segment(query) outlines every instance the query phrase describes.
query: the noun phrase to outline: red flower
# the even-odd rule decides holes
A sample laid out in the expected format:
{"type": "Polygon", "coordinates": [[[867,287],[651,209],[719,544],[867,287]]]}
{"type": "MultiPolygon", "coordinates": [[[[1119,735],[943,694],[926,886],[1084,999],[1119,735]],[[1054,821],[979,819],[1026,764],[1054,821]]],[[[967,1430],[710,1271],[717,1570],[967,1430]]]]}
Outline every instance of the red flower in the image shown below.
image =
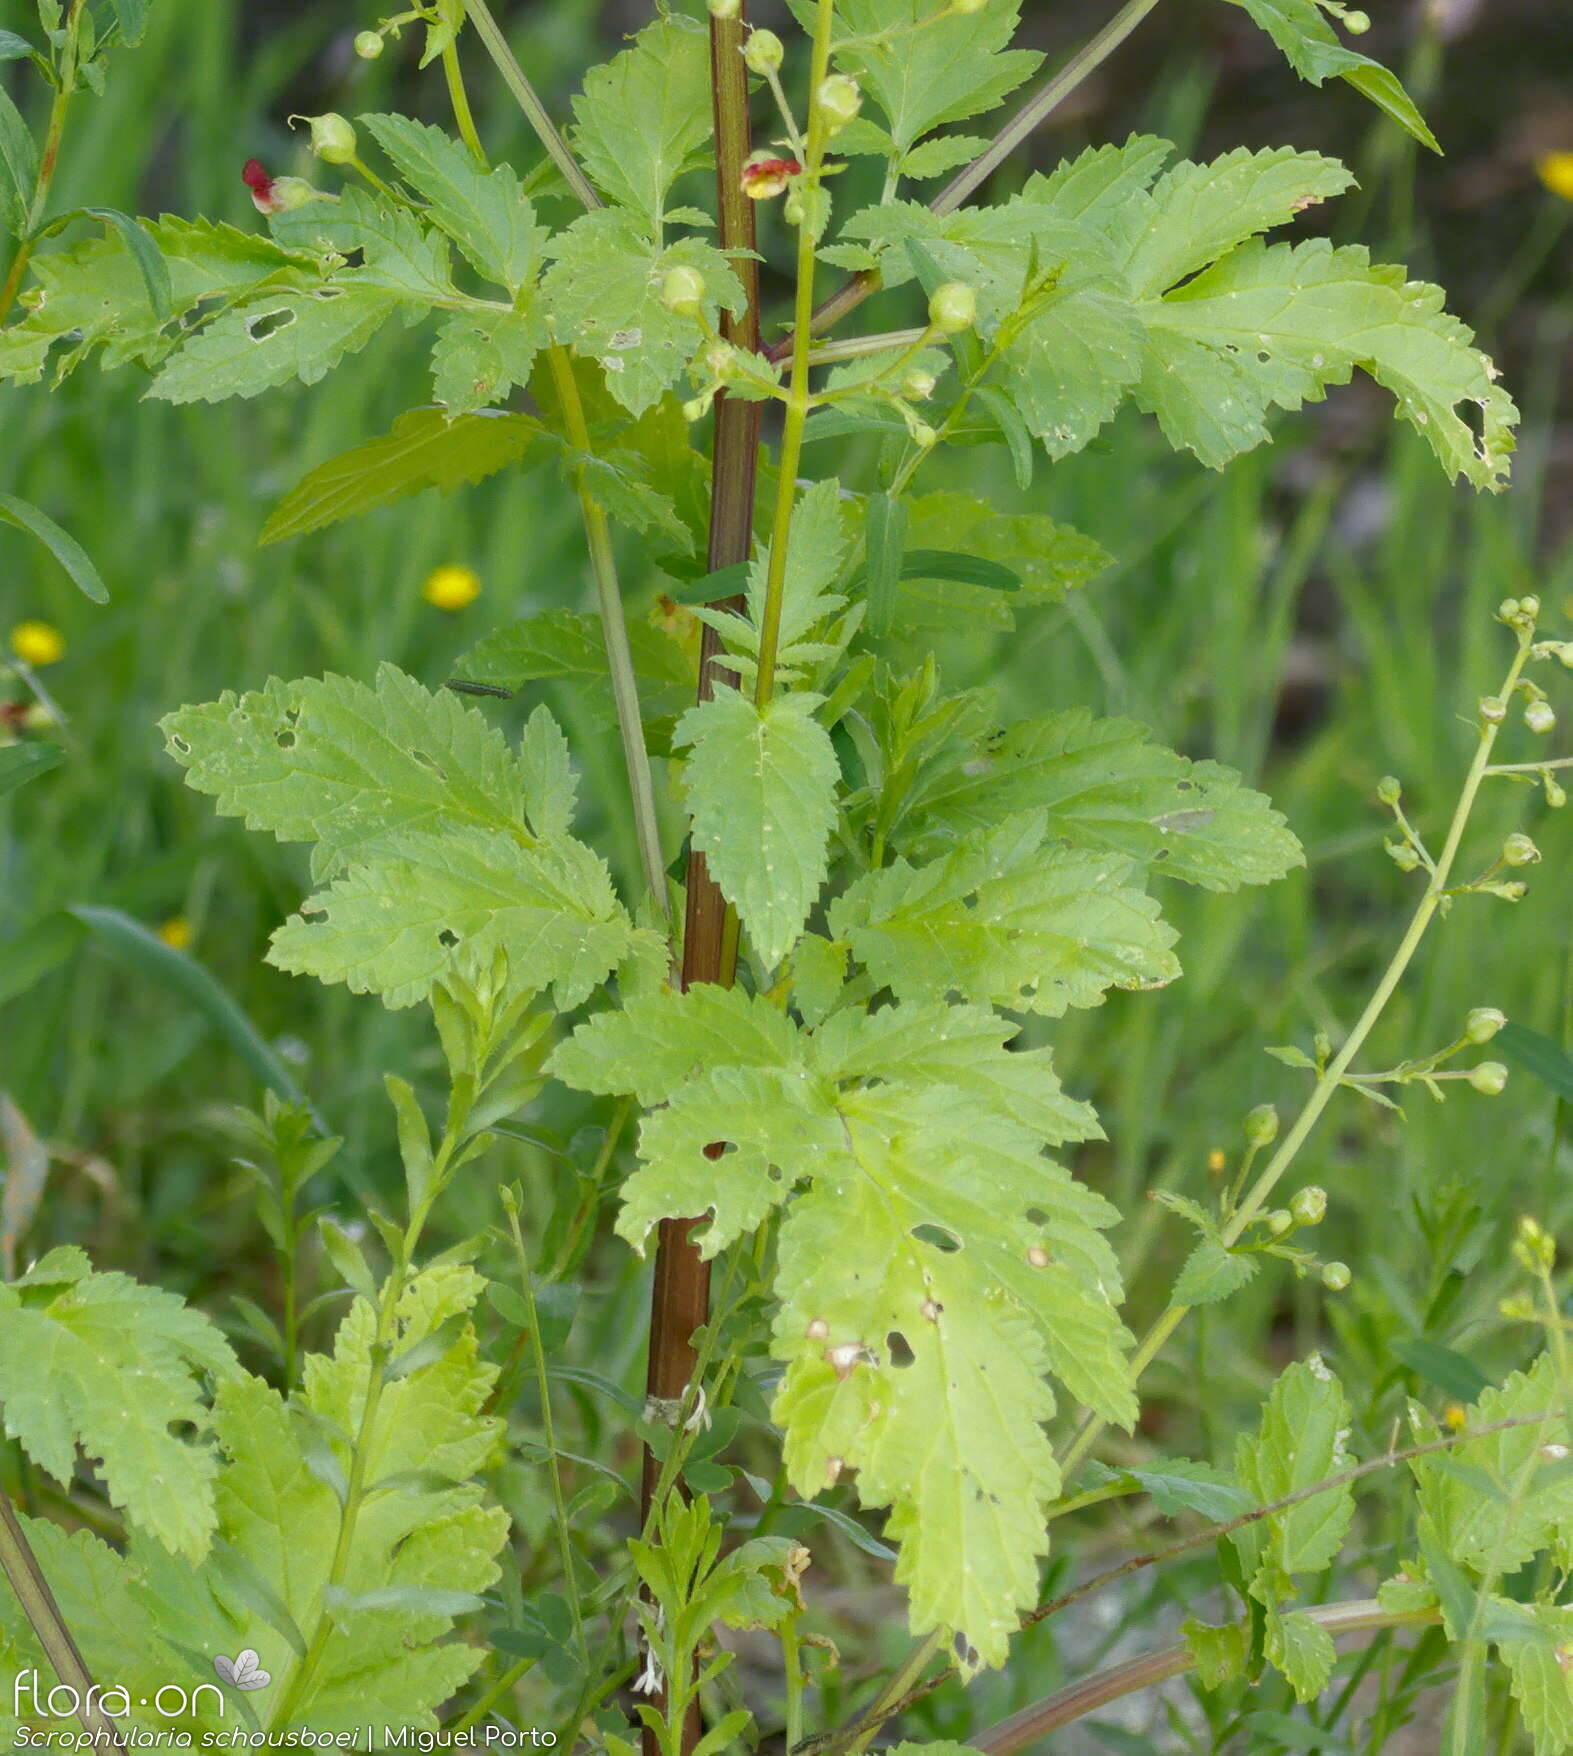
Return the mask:
{"type": "Polygon", "coordinates": [[[801,164],[796,159],[776,157],[762,150],[750,156],[743,166],[741,180],[742,189],[752,200],[767,199],[780,194],[787,188],[789,182],[803,171],[801,164]]]}
{"type": "Polygon", "coordinates": [[[254,204],[260,213],[269,214],[280,211],[274,193],[274,179],[270,177],[262,163],[255,157],[246,161],[241,173],[242,179],[251,192],[254,204]]]}

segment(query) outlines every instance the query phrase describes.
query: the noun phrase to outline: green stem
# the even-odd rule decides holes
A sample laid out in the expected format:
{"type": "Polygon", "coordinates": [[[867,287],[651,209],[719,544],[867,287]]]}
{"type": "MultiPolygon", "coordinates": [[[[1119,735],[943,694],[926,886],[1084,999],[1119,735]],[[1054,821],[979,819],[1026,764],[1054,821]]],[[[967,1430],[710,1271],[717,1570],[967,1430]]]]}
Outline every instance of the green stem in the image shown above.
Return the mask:
{"type": "MultiPolygon", "coordinates": [[[[1010,1756],[1109,1703],[1185,1673],[1196,1663],[1189,1646],[1180,1644],[1108,1667],[1030,1706],[969,1740],[969,1748],[989,1756],[1010,1756]]],[[[1405,1626],[1430,1626],[1440,1621],[1440,1611],[1388,1612],[1374,1600],[1359,1600],[1340,1604],[1316,1606],[1303,1612],[1335,1637],[1368,1630],[1405,1626]]]]}
{"type": "MultiPolygon", "coordinates": [[[[1226,1248],[1237,1242],[1295,1159],[1389,1002],[1439,908],[1501,725],[1482,720],[1475,754],[1465,779],[1440,855],[1406,932],[1366,1006],[1337,1055],[1319,1077],[1312,1094],[1238,1209],[1219,1235],[1226,1248]]],[[[1132,1381],[1139,1379],[1187,1314],[1189,1306],[1172,1305],[1149,1330],[1131,1359],[1132,1381]]],[[[1062,1460],[1063,1475],[1069,1480],[1108,1423],[1100,1416],[1088,1416],[1062,1460]]],[[[1500,695],[1503,700],[1510,699],[1530,651],[1530,640],[1523,636],[1500,695]]]]}
{"type": "Polygon", "coordinates": [[[77,1718],[96,1742],[119,1747],[124,1743],[119,1730],[97,1704],[99,1698],[92,1678],[22,1528],[9,1496],[0,1488],[0,1566],[59,1681],[77,1692],[77,1718]]]}
{"type": "MultiPolygon", "coordinates": [[[[572,473],[583,519],[631,795],[637,839],[646,882],[663,915],[668,913],[666,886],[652,776],[639,705],[636,677],[624,617],[608,516],[590,490],[584,462],[575,465],[572,473]]],[[[561,405],[569,444],[583,459],[592,456],[587,421],[567,350],[555,342],[546,353],[561,405]]]]}
{"type": "Polygon", "coordinates": [[[76,88],[79,23],[86,0],[73,0],[66,24],[66,36],[57,73],[57,83],[46,128],[45,139],[29,207],[26,234],[20,242],[0,292],[0,324],[4,323],[12,310],[33,252],[47,199],[56,171],[67,112],[76,88]]]}
{"type": "Polygon", "coordinates": [[[600,197],[575,159],[519,64],[485,0],[466,0],[466,12],[510,92],[547,152],[561,172],[571,191],[587,210],[603,206],[600,197]]]}
{"type": "Polygon", "coordinates": [[[575,1642],[582,1663],[588,1666],[589,1656],[579,1598],[566,1505],[557,1450],[547,1365],[540,1337],[540,1327],[530,1265],[519,1222],[518,1209],[510,1202],[507,1213],[519,1266],[521,1291],[528,1313],[530,1346],[539,1400],[564,1583],[574,1628],[575,1642]]]}
{"type": "MultiPolygon", "coordinates": [[[[464,1715],[450,1728],[445,1728],[445,1733],[460,1734],[480,1723],[491,1711],[533,1667],[537,1661],[531,1657],[524,1657],[517,1660],[503,1672],[464,1715]]],[[[457,1741],[456,1735],[451,1741],[457,1741]]]]}
{"type": "MultiPolygon", "coordinates": [[[[816,236],[807,211],[799,228],[794,326],[791,339],[791,374],[779,461],[779,475],[759,641],[755,702],[761,709],[770,702],[774,688],[796,481],[810,405],[809,391],[816,236]]],[[[802,178],[806,209],[817,199],[828,134],[822,107],[812,102],[802,178]]],[[[834,13],[833,0],[819,0],[811,59],[809,91],[816,93],[828,74],[834,13]]]]}
{"type": "Polygon", "coordinates": [[[487,156],[479,137],[463,76],[456,41],[449,41],[443,52],[442,61],[451,103],[461,138],[480,169],[484,171],[488,166],[487,156]]]}

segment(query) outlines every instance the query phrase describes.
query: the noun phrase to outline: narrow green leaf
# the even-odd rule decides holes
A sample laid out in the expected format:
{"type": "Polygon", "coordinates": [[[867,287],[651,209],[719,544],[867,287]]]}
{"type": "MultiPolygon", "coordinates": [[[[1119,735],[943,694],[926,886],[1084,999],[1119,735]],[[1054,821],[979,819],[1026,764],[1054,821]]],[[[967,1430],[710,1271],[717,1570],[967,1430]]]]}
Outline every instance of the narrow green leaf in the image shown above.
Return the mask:
{"type": "Polygon", "coordinates": [[[48,743],[23,743],[0,748],[0,796],[7,794],[55,767],[63,760],[64,752],[60,746],[48,743]]]}
{"type": "Polygon", "coordinates": [[[82,216],[95,219],[113,228],[125,242],[142,277],[154,315],[162,321],[170,314],[173,302],[173,291],[169,266],[155,241],[137,220],[115,209],[90,207],[79,210],[82,216]]]}
{"type": "Polygon", "coordinates": [[[873,638],[882,639],[889,635],[894,619],[897,582],[902,573],[907,515],[905,503],[880,491],[869,496],[866,505],[866,517],[868,629],[873,638]]]}
{"type": "Polygon", "coordinates": [[[37,146],[31,131],[4,87],[0,85],[0,224],[16,238],[23,239],[27,233],[39,163],[37,146]]]}
{"type": "Polygon", "coordinates": [[[445,492],[472,484],[521,460],[543,427],[530,416],[496,411],[476,412],[450,418],[443,409],[416,409],[399,416],[388,434],[347,451],[316,467],[273,508],[259,539],[264,546],[311,532],[435,487],[445,492]]]}
{"type": "Polygon", "coordinates": [[[0,30],[0,62],[35,57],[37,53],[32,44],[16,33],[8,30],[0,30]]]}
{"type": "Polygon", "coordinates": [[[82,592],[93,602],[103,604],[109,602],[109,595],[94,565],[81,545],[54,521],[32,504],[7,493],[0,493],[0,519],[32,535],[47,547],[82,592]]]}
{"type": "Polygon", "coordinates": [[[259,1082],[290,1103],[305,1103],[302,1092],[273,1048],[263,1038],[226,989],[202,964],[185,952],[175,950],[121,910],[80,904],[69,911],[108,951],[141,976],[162,985],[205,1017],[259,1082]]]}
{"type": "Polygon", "coordinates": [[[1573,1058],[1551,1038],[1510,1021],[1498,1034],[1495,1040],[1510,1063],[1544,1083],[1562,1099],[1573,1102],[1573,1058]]]}

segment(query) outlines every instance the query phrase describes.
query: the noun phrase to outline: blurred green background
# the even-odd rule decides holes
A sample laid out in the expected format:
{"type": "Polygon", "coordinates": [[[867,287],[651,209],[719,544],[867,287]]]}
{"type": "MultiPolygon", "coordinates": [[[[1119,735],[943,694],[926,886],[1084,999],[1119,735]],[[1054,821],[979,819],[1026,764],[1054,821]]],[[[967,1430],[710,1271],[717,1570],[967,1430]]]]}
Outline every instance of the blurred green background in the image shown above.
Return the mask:
{"type": "MultiPolygon", "coordinates": [[[[1501,676],[1509,645],[1490,613],[1502,596],[1538,591],[1551,635],[1573,636],[1573,155],[1573,48],[1573,10],[1559,0],[1372,0],[1368,50],[1403,72],[1448,152],[1431,158],[1346,90],[1301,87],[1242,11],[1216,0],[1169,0],[1001,176],[1000,189],[1083,145],[1152,129],[1203,157],[1240,143],[1324,148],[1354,165],[1361,188],[1311,219],[1437,280],[1497,357],[1526,417],[1514,488],[1494,500],[1451,489],[1368,384],[1280,423],[1280,444],[1217,475],[1165,452],[1151,424],[1129,412],[1089,451],[1016,488],[1002,452],[969,452],[945,466],[949,483],[1068,520],[1102,541],[1115,564],[1074,600],[1005,635],[982,631],[940,657],[953,681],[992,677],[1020,713],[1079,703],[1140,720],[1181,750],[1234,764],[1270,791],[1307,847],[1309,869],[1267,892],[1217,898],[1168,889],[1187,979],[1158,994],[1122,995],[1051,1030],[1067,1085],[1098,1103],[1110,1139],[1077,1164],[1133,1217],[1120,1233],[1138,1325],[1161,1305],[1184,1239],[1141,1196],[1155,1185],[1204,1192],[1210,1152],[1236,1149],[1245,1110],[1302,1089],[1262,1048],[1351,1023],[1396,941],[1417,886],[1386,859],[1374,783],[1394,772],[1423,831],[1446,822],[1471,742],[1468,707],[1501,676]]],[[[61,386],[0,392],[0,487],[39,504],[87,546],[113,596],[96,608],[22,534],[0,528],[0,636],[26,618],[58,628],[65,655],[35,676],[60,718],[65,765],[0,803],[0,1086],[53,1156],[21,1254],[66,1239],[223,1309],[231,1289],[266,1303],[271,1259],[220,1119],[223,1105],[258,1100],[256,1079],[193,982],[192,962],[221,986],[348,1146],[315,1195],[346,1210],[398,1182],[381,1075],[397,1067],[435,1091],[438,1061],[426,1019],[275,973],[260,962],[268,934],[304,894],[305,856],[248,833],[182,787],[154,725],[169,708],[282,676],[334,671],[365,678],[385,660],[439,684],[457,654],[502,620],[542,607],[590,603],[574,501],[545,471],[442,499],[429,495],[289,545],[256,548],[268,508],[303,472],[429,398],[418,349],[389,336],[319,387],[211,409],[144,402],[135,375],[82,370],[61,386]],[[163,962],[83,924],[78,908],[115,909],[184,949],[163,962]],[[422,584],[444,564],[474,569],[481,595],[458,612],[426,603],[422,584]]],[[[1572,1157],[1551,1090],[1518,1072],[1502,1098],[1409,1096],[1402,1117],[1343,1098],[1301,1162],[1333,1195],[1322,1252],[1356,1264],[1356,1285],[1336,1303],[1285,1274],[1264,1275],[1221,1322],[1196,1323],[1153,1377],[1147,1439],[1204,1453],[1232,1400],[1248,1408],[1283,1357],[1331,1338],[1379,1444],[1401,1393],[1449,1394],[1418,1341],[1454,1349],[1493,1373],[1525,1344],[1494,1312],[1510,1276],[1503,1239],[1521,1209],[1567,1224],[1572,1157]]],[[[415,73],[416,36],[374,64],[355,60],[349,39],[378,14],[361,1],[155,0],[148,38],[74,114],[54,201],[257,221],[238,175],[244,159],[314,175],[288,114],[401,107],[446,121],[440,77],[415,73]]],[[[1508,828],[1527,827],[1546,855],[1521,905],[1466,898],[1440,926],[1372,1044],[1373,1066],[1453,1039],[1468,1007],[1490,1004],[1559,1041],[1573,1040],[1569,902],[1573,817],[1506,785],[1489,796],[1471,845],[1484,866],[1508,828]]],[[[583,70],[647,15],[641,5],[539,0],[498,8],[522,60],[561,116],[583,70]]],[[[638,1376],[640,1273],[618,1246],[602,1246],[574,1346],[613,1380],[638,1376]]],[[[526,1181],[544,1213],[597,1118],[561,1093],[530,1122],[544,1144],[503,1143],[487,1164],[526,1181]]],[[[540,155],[479,59],[472,81],[488,144],[525,166],[540,155]]],[[[1028,4],[1025,40],[1062,58],[1104,19],[1099,7],[1028,4]]],[[[566,716],[596,795],[623,797],[611,738],[566,716]]],[[[449,1219],[456,1236],[496,1217],[490,1176],[455,1192],[449,1219]]],[[[623,573],[637,614],[651,609],[657,580],[632,546],[623,573]]],[[[588,828],[630,871],[632,848],[591,802],[588,828]]],[[[39,83],[14,63],[0,77],[35,118],[39,83]]],[[[29,679],[0,668],[0,703],[31,703],[29,679]]],[[[0,0],[0,27],[34,29],[31,5],[0,0]]],[[[1504,760],[1541,753],[1517,729],[1504,760]]],[[[514,724],[534,699],[496,709],[514,724]]]]}

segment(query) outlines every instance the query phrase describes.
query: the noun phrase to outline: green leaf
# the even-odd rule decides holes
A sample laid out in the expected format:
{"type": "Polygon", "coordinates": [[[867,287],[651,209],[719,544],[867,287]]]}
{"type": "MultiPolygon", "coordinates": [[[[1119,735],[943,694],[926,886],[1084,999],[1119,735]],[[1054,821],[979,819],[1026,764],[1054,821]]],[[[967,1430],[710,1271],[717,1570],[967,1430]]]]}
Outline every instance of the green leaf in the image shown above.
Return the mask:
{"type": "Polygon", "coordinates": [[[1530,1637],[1502,1642],[1498,1646],[1509,1673],[1511,1692],[1533,1741],[1535,1756],[1559,1756],[1573,1745],[1573,1688],[1562,1655],[1573,1641],[1573,1609],[1545,1603],[1525,1606],[1513,1604],[1510,1611],[1531,1621],[1530,1637]]]}
{"type": "Polygon", "coordinates": [[[64,750],[58,745],[47,743],[23,743],[0,748],[0,798],[58,765],[63,760],[64,750]]]}
{"type": "Polygon", "coordinates": [[[38,53],[27,39],[10,30],[0,30],[0,61],[9,61],[36,57],[38,53]]]}
{"type": "Polygon", "coordinates": [[[1207,402],[1239,396],[1247,420],[1258,422],[1269,404],[1291,409],[1321,397],[1327,385],[1347,382],[1357,365],[1396,395],[1399,414],[1425,438],[1450,476],[1463,476],[1477,487],[1499,488],[1505,483],[1517,411],[1463,324],[1443,311],[1441,289],[1406,279],[1401,269],[1371,265],[1365,249],[1318,240],[1294,246],[1250,243],[1164,299],[1141,308],[1163,365],[1175,368],[1165,379],[1149,369],[1138,398],[1155,412],[1172,443],[1195,448],[1204,461],[1220,464],[1226,456],[1209,438],[1207,402]],[[1480,434],[1456,411],[1467,403],[1479,412],[1480,434]]]}
{"type": "MultiPolygon", "coordinates": [[[[604,637],[598,616],[572,611],[549,611],[501,626],[458,660],[458,673],[463,679],[516,690],[530,682],[559,682],[574,685],[589,702],[609,695],[609,671],[604,637]]],[[[641,711],[648,719],[679,715],[693,703],[696,675],[678,642],[647,622],[632,621],[627,630],[640,690],[641,711]]],[[[612,723],[610,704],[604,703],[604,723],[612,723]]]]}
{"type": "Polygon", "coordinates": [[[123,911],[103,906],[77,905],[67,912],[86,927],[100,945],[143,980],[165,988],[203,1018],[226,1043],[254,1079],[290,1103],[305,1102],[299,1087],[280,1057],[227,990],[205,966],[188,953],[174,949],[123,911]]]}
{"type": "Polygon", "coordinates": [[[1149,1467],[1124,1471],[1152,1497],[1155,1506],[1164,1516],[1173,1518],[1186,1511],[1195,1512],[1207,1520],[1222,1523],[1251,1510],[1252,1501],[1229,1473],[1205,1462],[1185,1459],[1163,1459],[1149,1467]]]}
{"type": "Polygon", "coordinates": [[[112,0],[113,8],[123,43],[134,47],[141,39],[145,31],[149,0],[112,0]]]}
{"type": "Polygon", "coordinates": [[[522,838],[530,809],[527,773],[501,733],[451,692],[433,693],[391,665],[382,665],[374,687],[340,677],[269,683],[261,691],[175,711],[161,722],[170,753],[187,771],[187,784],[216,797],[219,814],[244,817],[248,827],[267,831],[283,841],[312,842],[314,879],[385,850],[409,833],[474,827],[522,838]]]}
{"type": "Polygon", "coordinates": [[[172,278],[169,267],[149,232],[139,221],[115,209],[90,207],[74,211],[55,220],[49,229],[53,231],[80,217],[92,218],[113,228],[124,242],[142,278],[153,314],[161,321],[169,317],[173,298],[172,278]]]}
{"type": "Polygon", "coordinates": [[[1230,1251],[1216,1238],[1206,1238],[1197,1244],[1184,1265],[1173,1290],[1172,1303],[1189,1307],[1203,1306],[1223,1300],[1250,1282],[1258,1271],[1259,1263],[1255,1257],[1230,1251]]]}
{"type": "Polygon", "coordinates": [[[211,1452],[169,1432],[172,1422],[206,1425],[206,1412],[198,1395],[198,1371],[226,1374],[237,1370],[233,1354],[217,1328],[174,1295],[116,1273],[96,1274],[72,1267],[69,1282],[50,1284],[50,1257],[44,1258],[18,1286],[0,1287],[0,1395],[7,1435],[18,1440],[36,1464],[65,1486],[72,1480],[78,1444],[97,1462],[111,1500],[171,1550],[198,1561],[205,1552],[215,1526],[213,1487],[215,1460],[211,1452]]]}
{"type": "Polygon", "coordinates": [[[582,843],[566,838],[523,845],[516,832],[449,826],[440,835],[402,832],[379,853],[361,853],[346,873],[313,897],[272,936],[269,960],[287,972],[347,983],[353,992],[377,992],[391,1009],[426,999],[433,983],[469,961],[506,953],[511,980],[530,991],[554,987],[560,1011],[576,1005],[635,948],[636,932],[618,903],[604,862],[582,843]]]}
{"type": "MultiPolygon", "coordinates": [[[[1241,1437],[1237,1447],[1236,1472],[1243,1488],[1262,1506],[1311,1487],[1345,1470],[1350,1462],[1345,1447],[1351,1416],[1344,1392],[1318,1355],[1292,1365],[1279,1376],[1265,1406],[1258,1435],[1241,1437]]],[[[1253,1594],[1269,1605],[1273,1602],[1270,1575],[1323,1571],[1336,1558],[1353,1515],[1352,1485],[1346,1481],[1232,1534],[1249,1576],[1261,1567],[1264,1576],[1253,1583],[1253,1594]]]]}
{"type": "Polygon", "coordinates": [[[862,85],[886,118],[893,141],[903,153],[934,128],[993,110],[1034,72],[1043,58],[1035,52],[1008,48],[1021,20],[1018,0],[1003,0],[974,15],[939,16],[924,0],[843,0],[836,13],[838,41],[834,52],[839,63],[859,75],[862,85]]]}
{"type": "Polygon", "coordinates": [[[183,344],[155,378],[147,394],[173,403],[218,402],[233,396],[249,397],[295,379],[309,385],[317,382],[346,355],[364,346],[400,304],[400,295],[381,286],[343,282],[326,284],[314,291],[290,290],[262,296],[220,314],[183,344]]]}
{"type": "Polygon", "coordinates": [[[675,746],[692,748],[684,773],[695,847],[705,855],[711,875],[738,913],[764,965],[774,967],[796,942],[827,875],[829,835],[835,820],[839,765],[828,733],[812,718],[819,697],[803,693],[776,696],[762,710],[736,690],[726,689],[684,714],[673,736],[675,746]]]}
{"type": "MultiPolygon", "coordinates": [[[[908,555],[908,565],[915,570],[934,549],[974,557],[979,569],[968,582],[998,590],[1019,589],[1031,603],[1059,603],[1068,591],[1079,588],[1110,564],[1110,557],[1093,539],[1044,515],[1000,513],[981,498],[945,490],[916,497],[909,503],[914,553],[908,555]]],[[[960,579],[963,575],[951,571],[926,577],[960,579]]]]}
{"type": "Polygon", "coordinates": [[[866,570],[869,633],[879,640],[889,635],[895,612],[896,587],[901,574],[908,512],[905,503],[882,492],[870,495],[866,508],[866,570]]]}
{"type": "Polygon", "coordinates": [[[479,170],[468,150],[440,129],[398,114],[371,114],[356,118],[367,127],[404,179],[428,204],[424,217],[442,230],[482,277],[515,293],[536,278],[548,233],[536,220],[534,209],[511,167],[479,170]]]}
{"type": "Polygon", "coordinates": [[[555,258],[542,283],[542,292],[556,332],[582,356],[599,360],[611,395],[634,415],[645,411],[673,386],[704,343],[704,332],[695,320],[668,311],[659,298],[663,277],[672,266],[687,266],[698,270],[706,282],[706,318],[713,327],[720,307],[737,315],[745,305],[743,289],[725,256],[714,247],[688,237],[663,249],[643,232],[639,219],[625,210],[603,209],[582,216],[554,238],[548,252],[555,258]]]}
{"type": "Polygon", "coordinates": [[[83,593],[93,602],[103,604],[109,601],[108,593],[93,563],[81,545],[54,521],[32,504],[8,493],[0,493],[0,519],[33,536],[47,548],[83,593]]]}
{"type": "Polygon", "coordinates": [[[1025,814],[965,838],[947,856],[917,868],[901,859],[858,880],[830,906],[830,926],[835,938],[847,940],[874,980],[905,1000],[941,999],[953,991],[968,999],[1056,1017],[1073,1007],[1097,1005],[1109,987],[1151,987],[1173,980],[1180,971],[1171,949],[1177,935],[1159,919],[1156,903],[1125,882],[1131,867],[1123,856],[1083,852],[1050,843],[1042,820],[1025,814]]]}
{"type": "Polygon", "coordinates": [[[439,330],[433,353],[434,395],[453,417],[469,413],[506,398],[515,386],[528,383],[538,351],[551,339],[542,314],[532,307],[508,311],[462,312],[448,319],[439,330]]]}
{"type": "Polygon", "coordinates": [[[258,540],[265,545],[306,534],[434,487],[446,492],[474,483],[521,460],[543,429],[533,417],[496,412],[449,416],[441,409],[416,409],[398,417],[389,433],[338,455],[313,469],[273,509],[258,540]]]}
{"type": "Polygon", "coordinates": [[[1249,1654],[1249,1633],[1245,1623],[1231,1623],[1217,1628],[1189,1618],[1182,1626],[1182,1633],[1194,1659],[1203,1688],[1215,1690],[1243,1675],[1249,1654]]]}
{"type": "Polygon", "coordinates": [[[1419,1501],[1446,1556],[1479,1574],[1509,1575],[1540,1551],[1573,1519],[1573,1477],[1544,1448],[1571,1444],[1568,1418],[1552,1355],[1543,1353],[1528,1372],[1513,1373],[1500,1387],[1484,1390],[1469,1411],[1471,1428],[1513,1420],[1529,1420],[1529,1424],[1465,1440],[1443,1455],[1413,1459],[1410,1466],[1419,1484],[1419,1501]]]}
{"type": "Polygon", "coordinates": [[[1573,1101],[1573,1058],[1551,1038],[1510,1021],[1499,1032],[1495,1040],[1508,1061],[1545,1084],[1563,1100],[1573,1101]]]}
{"type": "Polygon", "coordinates": [[[1043,810],[1049,833],[1084,848],[1121,853],[1162,873],[1218,891],[1233,891],[1243,883],[1270,883],[1305,861],[1301,847],[1264,795],[1245,787],[1231,770],[1211,762],[1193,762],[1147,741],[1148,731],[1128,720],[1096,720],[1086,709],[1073,709],[1010,726],[1001,737],[984,742],[965,763],[934,781],[908,831],[962,833],[987,827],[1013,811],[1043,810]]]}
{"type": "Polygon", "coordinates": [[[1336,1650],[1330,1632],[1302,1609],[1283,1613],[1270,1606],[1267,1617],[1265,1652],[1268,1661],[1283,1674],[1301,1703],[1313,1702],[1326,1686],[1336,1661],[1336,1650]]]}
{"type": "Polygon", "coordinates": [[[639,31],[631,46],[587,74],[582,94],[574,100],[572,145],[590,177],[612,202],[629,210],[643,232],[658,236],[669,189],[711,135],[709,44],[706,33],[681,16],[667,16],[639,31]]]}
{"type": "Polygon", "coordinates": [[[1386,67],[1342,45],[1323,11],[1311,0],[1231,0],[1244,8],[1280,49],[1300,77],[1319,87],[1331,76],[1345,79],[1418,141],[1434,151],[1441,152],[1438,143],[1399,81],[1386,67]]]}
{"type": "Polygon", "coordinates": [[[901,158],[900,175],[917,180],[928,180],[970,163],[985,151],[990,143],[987,138],[962,134],[932,138],[913,148],[901,158]]]}
{"type": "Polygon", "coordinates": [[[27,235],[39,163],[37,146],[31,131],[6,90],[0,86],[0,224],[14,237],[21,239],[27,235]]]}

